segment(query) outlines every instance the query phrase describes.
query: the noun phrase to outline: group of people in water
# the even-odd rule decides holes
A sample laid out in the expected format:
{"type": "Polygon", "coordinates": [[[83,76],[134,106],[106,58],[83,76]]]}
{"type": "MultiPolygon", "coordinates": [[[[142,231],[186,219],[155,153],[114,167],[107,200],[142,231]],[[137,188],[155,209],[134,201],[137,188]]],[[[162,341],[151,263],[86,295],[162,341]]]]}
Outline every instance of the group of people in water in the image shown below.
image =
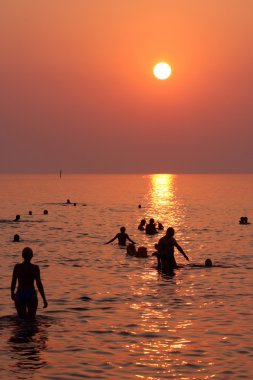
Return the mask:
{"type": "Polygon", "coordinates": [[[143,231],[148,235],[153,235],[157,234],[160,230],[164,230],[164,226],[158,221],[156,226],[155,220],[152,218],[151,217],[148,224],[146,221],[146,219],[142,219],[140,222],[139,227],[138,225],[138,230],[143,231]]]}
{"type": "MultiPolygon", "coordinates": [[[[184,252],[183,248],[179,245],[174,237],[175,231],[172,227],[169,227],[163,237],[159,239],[158,243],[154,245],[156,250],[152,255],[157,257],[157,268],[164,273],[174,274],[174,269],[178,268],[175,258],[174,253],[174,248],[176,247],[186,260],[189,261],[188,255],[184,252]]],[[[126,246],[126,242],[128,241],[132,244],[127,245],[127,254],[132,256],[139,257],[147,257],[147,247],[140,247],[136,250],[135,243],[129,236],[126,232],[126,228],[121,226],[120,232],[115,235],[112,239],[104,244],[108,244],[112,242],[117,239],[120,246],[126,246]]],[[[149,225],[153,232],[152,235],[153,235],[159,232],[156,228],[155,222],[153,218],[151,218],[145,229],[146,219],[141,220],[140,224],[138,227],[139,230],[147,230],[147,226],[149,225]]],[[[148,234],[150,234],[149,231],[148,229],[148,234]]]]}
{"type": "MultiPolygon", "coordinates": [[[[40,277],[40,267],[31,263],[33,252],[30,247],[25,247],[22,252],[23,262],[14,266],[11,285],[11,297],[14,302],[19,318],[34,318],[38,307],[38,299],[35,287],[35,282],[44,304],[45,309],[48,305],[43,286],[40,277]]],[[[166,231],[165,235],[159,239],[158,243],[154,244],[155,250],[151,255],[157,257],[157,266],[158,270],[173,276],[175,269],[179,268],[175,258],[175,247],[188,262],[189,258],[183,249],[178,243],[174,236],[176,231],[170,226],[166,231]]],[[[127,255],[138,257],[148,257],[147,248],[143,246],[136,248],[136,243],[127,235],[125,227],[121,227],[119,232],[111,239],[104,244],[109,244],[117,239],[119,246],[125,246],[127,255]]],[[[164,226],[159,222],[155,223],[154,219],[150,218],[148,224],[145,219],[141,220],[138,226],[138,230],[143,231],[148,235],[155,235],[160,231],[164,230],[164,226]]],[[[247,217],[240,217],[239,224],[249,224],[247,217]]],[[[206,259],[205,264],[206,267],[212,267],[212,263],[211,259],[206,259]]],[[[19,235],[15,233],[14,238],[15,243],[19,241],[19,235]]],[[[20,215],[17,215],[15,221],[20,221],[20,215]]],[[[72,204],[68,198],[65,204],[72,204]]],[[[32,216],[32,211],[28,213],[32,216]]]]}

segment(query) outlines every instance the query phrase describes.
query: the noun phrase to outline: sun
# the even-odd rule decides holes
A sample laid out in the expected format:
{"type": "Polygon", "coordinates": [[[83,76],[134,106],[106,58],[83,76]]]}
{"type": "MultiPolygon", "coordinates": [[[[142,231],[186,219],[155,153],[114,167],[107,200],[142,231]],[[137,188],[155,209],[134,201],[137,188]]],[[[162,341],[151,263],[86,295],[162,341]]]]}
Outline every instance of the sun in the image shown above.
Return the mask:
{"type": "Polygon", "coordinates": [[[169,64],[165,62],[160,62],[156,64],[153,69],[153,73],[156,78],[160,80],[164,80],[169,78],[171,75],[171,68],[169,64]]]}

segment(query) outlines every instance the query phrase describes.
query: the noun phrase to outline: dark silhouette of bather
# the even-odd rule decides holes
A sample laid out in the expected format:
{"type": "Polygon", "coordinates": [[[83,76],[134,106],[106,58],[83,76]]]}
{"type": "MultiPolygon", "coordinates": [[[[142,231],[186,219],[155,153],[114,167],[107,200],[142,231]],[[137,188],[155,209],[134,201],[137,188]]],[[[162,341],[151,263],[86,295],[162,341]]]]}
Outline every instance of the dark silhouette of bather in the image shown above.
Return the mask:
{"type": "Polygon", "coordinates": [[[205,262],[205,267],[212,267],[213,266],[212,261],[211,259],[206,259],[205,262]]]}
{"type": "Polygon", "coordinates": [[[45,215],[49,214],[48,213],[48,210],[44,210],[43,213],[45,215]]]}
{"type": "Polygon", "coordinates": [[[160,239],[157,246],[156,245],[157,250],[156,257],[157,255],[158,263],[158,269],[161,269],[163,272],[172,273],[174,269],[178,268],[174,255],[174,247],[176,247],[181,254],[185,257],[185,259],[189,261],[188,257],[183,250],[174,237],[175,232],[173,228],[169,227],[166,232],[166,235],[160,239]]]}
{"type": "Polygon", "coordinates": [[[139,227],[138,225],[138,230],[143,231],[145,230],[146,220],[144,219],[143,218],[140,222],[139,227]]]}
{"type": "Polygon", "coordinates": [[[22,250],[23,263],[19,264],[16,264],[14,268],[13,273],[11,285],[11,297],[15,304],[16,309],[19,317],[22,318],[33,318],[35,317],[38,305],[38,301],[37,294],[35,289],[34,282],[35,282],[43,300],[45,309],[48,305],[45,295],[43,286],[40,277],[40,270],[38,265],[31,264],[31,260],[33,256],[33,252],[31,248],[27,247],[22,250]],[[15,292],[17,281],[18,285],[16,293],[15,292]]]}
{"type": "Polygon", "coordinates": [[[15,234],[13,240],[13,242],[19,242],[20,240],[20,236],[17,234],[15,234]]]}
{"type": "Polygon", "coordinates": [[[13,220],[15,221],[19,221],[20,219],[20,215],[19,214],[15,216],[17,217],[13,220]]]}
{"type": "Polygon", "coordinates": [[[158,232],[156,228],[155,222],[153,218],[151,218],[149,222],[146,226],[146,234],[151,235],[157,234],[158,232]]]}
{"type": "Polygon", "coordinates": [[[126,242],[127,240],[134,244],[136,243],[128,236],[129,235],[125,232],[126,230],[125,226],[120,228],[120,233],[117,233],[114,238],[113,238],[106,243],[104,244],[108,244],[112,242],[116,239],[118,239],[118,244],[121,246],[126,246],[126,242]]]}
{"type": "Polygon", "coordinates": [[[244,224],[245,225],[250,224],[248,221],[248,217],[241,217],[239,221],[239,224],[244,224]]]}

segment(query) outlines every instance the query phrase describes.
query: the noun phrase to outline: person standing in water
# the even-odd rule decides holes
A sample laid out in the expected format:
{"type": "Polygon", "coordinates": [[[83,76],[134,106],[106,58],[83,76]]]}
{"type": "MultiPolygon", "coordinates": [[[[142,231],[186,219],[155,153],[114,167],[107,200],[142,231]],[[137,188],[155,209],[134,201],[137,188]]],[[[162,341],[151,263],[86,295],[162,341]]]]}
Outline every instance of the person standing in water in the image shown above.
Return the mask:
{"type": "Polygon", "coordinates": [[[171,272],[178,267],[174,256],[174,248],[175,246],[178,250],[184,257],[188,262],[189,260],[188,256],[185,253],[180,245],[179,245],[174,237],[175,232],[173,228],[169,227],[166,232],[166,235],[159,240],[157,247],[158,253],[157,251],[158,264],[158,268],[160,263],[162,271],[169,272],[171,272]]]}
{"type": "Polygon", "coordinates": [[[45,309],[48,305],[40,277],[40,269],[38,265],[31,264],[31,260],[33,256],[33,252],[31,248],[25,247],[22,252],[23,262],[14,266],[14,267],[11,285],[11,297],[15,304],[16,309],[19,317],[22,318],[33,318],[35,317],[38,305],[38,301],[37,294],[35,289],[34,282],[36,282],[37,287],[42,298],[44,305],[45,309]],[[17,282],[18,280],[18,285],[16,293],[15,292],[17,282]]]}
{"type": "Polygon", "coordinates": [[[120,232],[115,235],[115,237],[110,240],[106,243],[104,244],[108,244],[112,242],[116,239],[118,239],[118,244],[121,246],[126,246],[126,242],[127,240],[134,244],[136,243],[128,236],[129,235],[125,232],[126,230],[126,228],[125,227],[121,227],[120,230],[120,232]]]}

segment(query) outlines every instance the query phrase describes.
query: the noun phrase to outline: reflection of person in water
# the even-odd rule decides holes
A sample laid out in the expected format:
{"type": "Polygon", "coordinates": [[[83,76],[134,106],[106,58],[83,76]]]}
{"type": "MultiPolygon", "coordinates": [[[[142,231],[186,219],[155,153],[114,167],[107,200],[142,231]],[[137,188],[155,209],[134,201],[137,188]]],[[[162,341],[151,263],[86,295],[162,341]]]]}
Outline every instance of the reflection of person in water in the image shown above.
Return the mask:
{"type": "Polygon", "coordinates": [[[19,317],[22,318],[28,317],[30,318],[34,318],[36,314],[38,304],[38,300],[36,291],[34,285],[34,281],[35,281],[44,303],[44,309],[48,306],[45,295],[43,286],[40,277],[40,270],[38,265],[31,264],[31,260],[33,256],[33,252],[31,248],[27,247],[22,250],[22,256],[24,260],[21,264],[16,264],[14,268],[13,273],[11,285],[11,297],[14,302],[15,300],[15,306],[19,317]],[[16,284],[18,280],[18,286],[17,291],[15,294],[16,284]]]}
{"type": "Polygon", "coordinates": [[[21,373],[25,373],[25,378],[28,379],[37,378],[36,370],[40,370],[48,364],[45,359],[44,355],[40,354],[46,350],[48,338],[48,327],[50,327],[50,319],[39,316],[35,319],[30,320],[10,319],[8,327],[13,328],[8,342],[10,346],[11,353],[10,357],[13,374],[16,374],[16,378],[22,378],[21,373]]]}
{"type": "Polygon", "coordinates": [[[125,227],[121,227],[120,229],[120,233],[117,233],[114,238],[113,238],[106,243],[104,244],[108,244],[112,242],[116,239],[118,239],[118,244],[122,246],[126,246],[126,240],[130,241],[131,243],[135,244],[135,243],[128,235],[125,231],[126,231],[126,229],[125,227]]]}

